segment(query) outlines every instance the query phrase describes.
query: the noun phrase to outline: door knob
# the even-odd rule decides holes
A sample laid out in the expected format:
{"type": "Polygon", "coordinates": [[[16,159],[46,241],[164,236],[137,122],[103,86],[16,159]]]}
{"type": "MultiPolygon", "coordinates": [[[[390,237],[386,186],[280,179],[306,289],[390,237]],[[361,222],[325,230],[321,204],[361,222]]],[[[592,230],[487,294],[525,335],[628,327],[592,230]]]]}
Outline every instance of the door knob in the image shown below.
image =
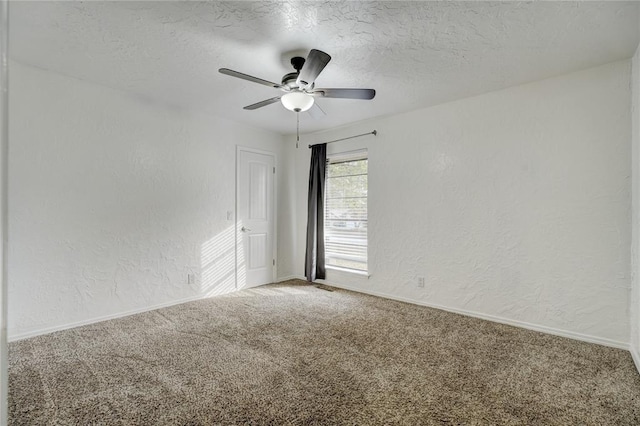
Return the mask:
{"type": "Polygon", "coordinates": [[[247,232],[252,230],[248,228],[245,228],[244,225],[241,229],[242,232],[247,232]]]}

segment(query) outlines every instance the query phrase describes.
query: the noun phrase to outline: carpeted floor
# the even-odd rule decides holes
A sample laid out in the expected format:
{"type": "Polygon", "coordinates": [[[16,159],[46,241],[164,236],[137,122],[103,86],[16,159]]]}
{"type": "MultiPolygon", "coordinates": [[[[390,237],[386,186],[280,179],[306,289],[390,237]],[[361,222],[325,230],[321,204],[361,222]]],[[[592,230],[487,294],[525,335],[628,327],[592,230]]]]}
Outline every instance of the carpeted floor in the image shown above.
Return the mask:
{"type": "Polygon", "coordinates": [[[42,336],[10,344],[9,396],[10,425],[202,425],[225,424],[278,425],[375,425],[382,424],[423,425],[435,424],[464,425],[640,425],[640,377],[626,351],[575,341],[436,310],[335,289],[332,293],[295,280],[42,336]]]}

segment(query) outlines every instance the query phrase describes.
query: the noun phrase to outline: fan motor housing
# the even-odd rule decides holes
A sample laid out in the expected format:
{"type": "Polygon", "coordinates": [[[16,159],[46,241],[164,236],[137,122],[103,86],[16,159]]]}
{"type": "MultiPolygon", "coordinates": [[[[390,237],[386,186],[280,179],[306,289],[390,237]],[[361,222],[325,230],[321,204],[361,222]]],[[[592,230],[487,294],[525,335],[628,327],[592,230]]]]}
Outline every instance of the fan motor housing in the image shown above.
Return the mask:
{"type": "Polygon", "coordinates": [[[291,58],[291,64],[296,71],[296,72],[286,74],[282,79],[282,85],[286,86],[287,88],[292,89],[298,88],[297,79],[301,69],[302,69],[306,60],[304,57],[295,56],[291,58]]]}
{"type": "Polygon", "coordinates": [[[294,72],[292,73],[286,74],[282,79],[282,85],[283,85],[291,89],[296,88],[297,84],[298,72],[294,72]]]}

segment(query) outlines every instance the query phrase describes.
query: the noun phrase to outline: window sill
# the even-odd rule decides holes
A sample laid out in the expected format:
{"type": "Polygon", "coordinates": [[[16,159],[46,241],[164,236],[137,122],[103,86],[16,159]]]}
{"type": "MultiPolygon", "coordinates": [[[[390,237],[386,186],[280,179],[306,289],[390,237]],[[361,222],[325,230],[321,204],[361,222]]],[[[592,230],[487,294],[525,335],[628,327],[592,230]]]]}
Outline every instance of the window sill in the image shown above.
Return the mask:
{"type": "Polygon", "coordinates": [[[343,268],[336,266],[328,265],[327,264],[326,269],[343,273],[352,274],[369,278],[370,276],[369,272],[367,271],[363,271],[345,268],[343,268]]]}

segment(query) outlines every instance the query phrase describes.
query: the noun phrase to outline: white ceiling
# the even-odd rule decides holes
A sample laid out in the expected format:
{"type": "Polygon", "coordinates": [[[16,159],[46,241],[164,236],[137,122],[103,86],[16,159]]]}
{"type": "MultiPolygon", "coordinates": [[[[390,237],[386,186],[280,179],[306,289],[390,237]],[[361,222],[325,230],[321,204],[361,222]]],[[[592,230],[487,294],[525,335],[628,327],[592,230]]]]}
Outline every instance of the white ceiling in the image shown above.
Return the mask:
{"type": "Polygon", "coordinates": [[[251,112],[241,107],[281,94],[277,90],[217,73],[222,66],[278,83],[284,74],[292,71],[286,52],[318,48],[334,57],[317,80],[317,87],[356,87],[377,89],[377,97],[371,101],[332,99],[318,100],[328,116],[315,120],[307,114],[301,115],[301,130],[305,132],[335,127],[360,120],[415,109],[594,66],[632,56],[638,42],[638,4],[634,2],[344,2],[314,1],[246,2],[10,2],[10,57],[17,61],[190,109],[195,109],[285,134],[295,133],[295,115],[276,103],[251,112]]]}

